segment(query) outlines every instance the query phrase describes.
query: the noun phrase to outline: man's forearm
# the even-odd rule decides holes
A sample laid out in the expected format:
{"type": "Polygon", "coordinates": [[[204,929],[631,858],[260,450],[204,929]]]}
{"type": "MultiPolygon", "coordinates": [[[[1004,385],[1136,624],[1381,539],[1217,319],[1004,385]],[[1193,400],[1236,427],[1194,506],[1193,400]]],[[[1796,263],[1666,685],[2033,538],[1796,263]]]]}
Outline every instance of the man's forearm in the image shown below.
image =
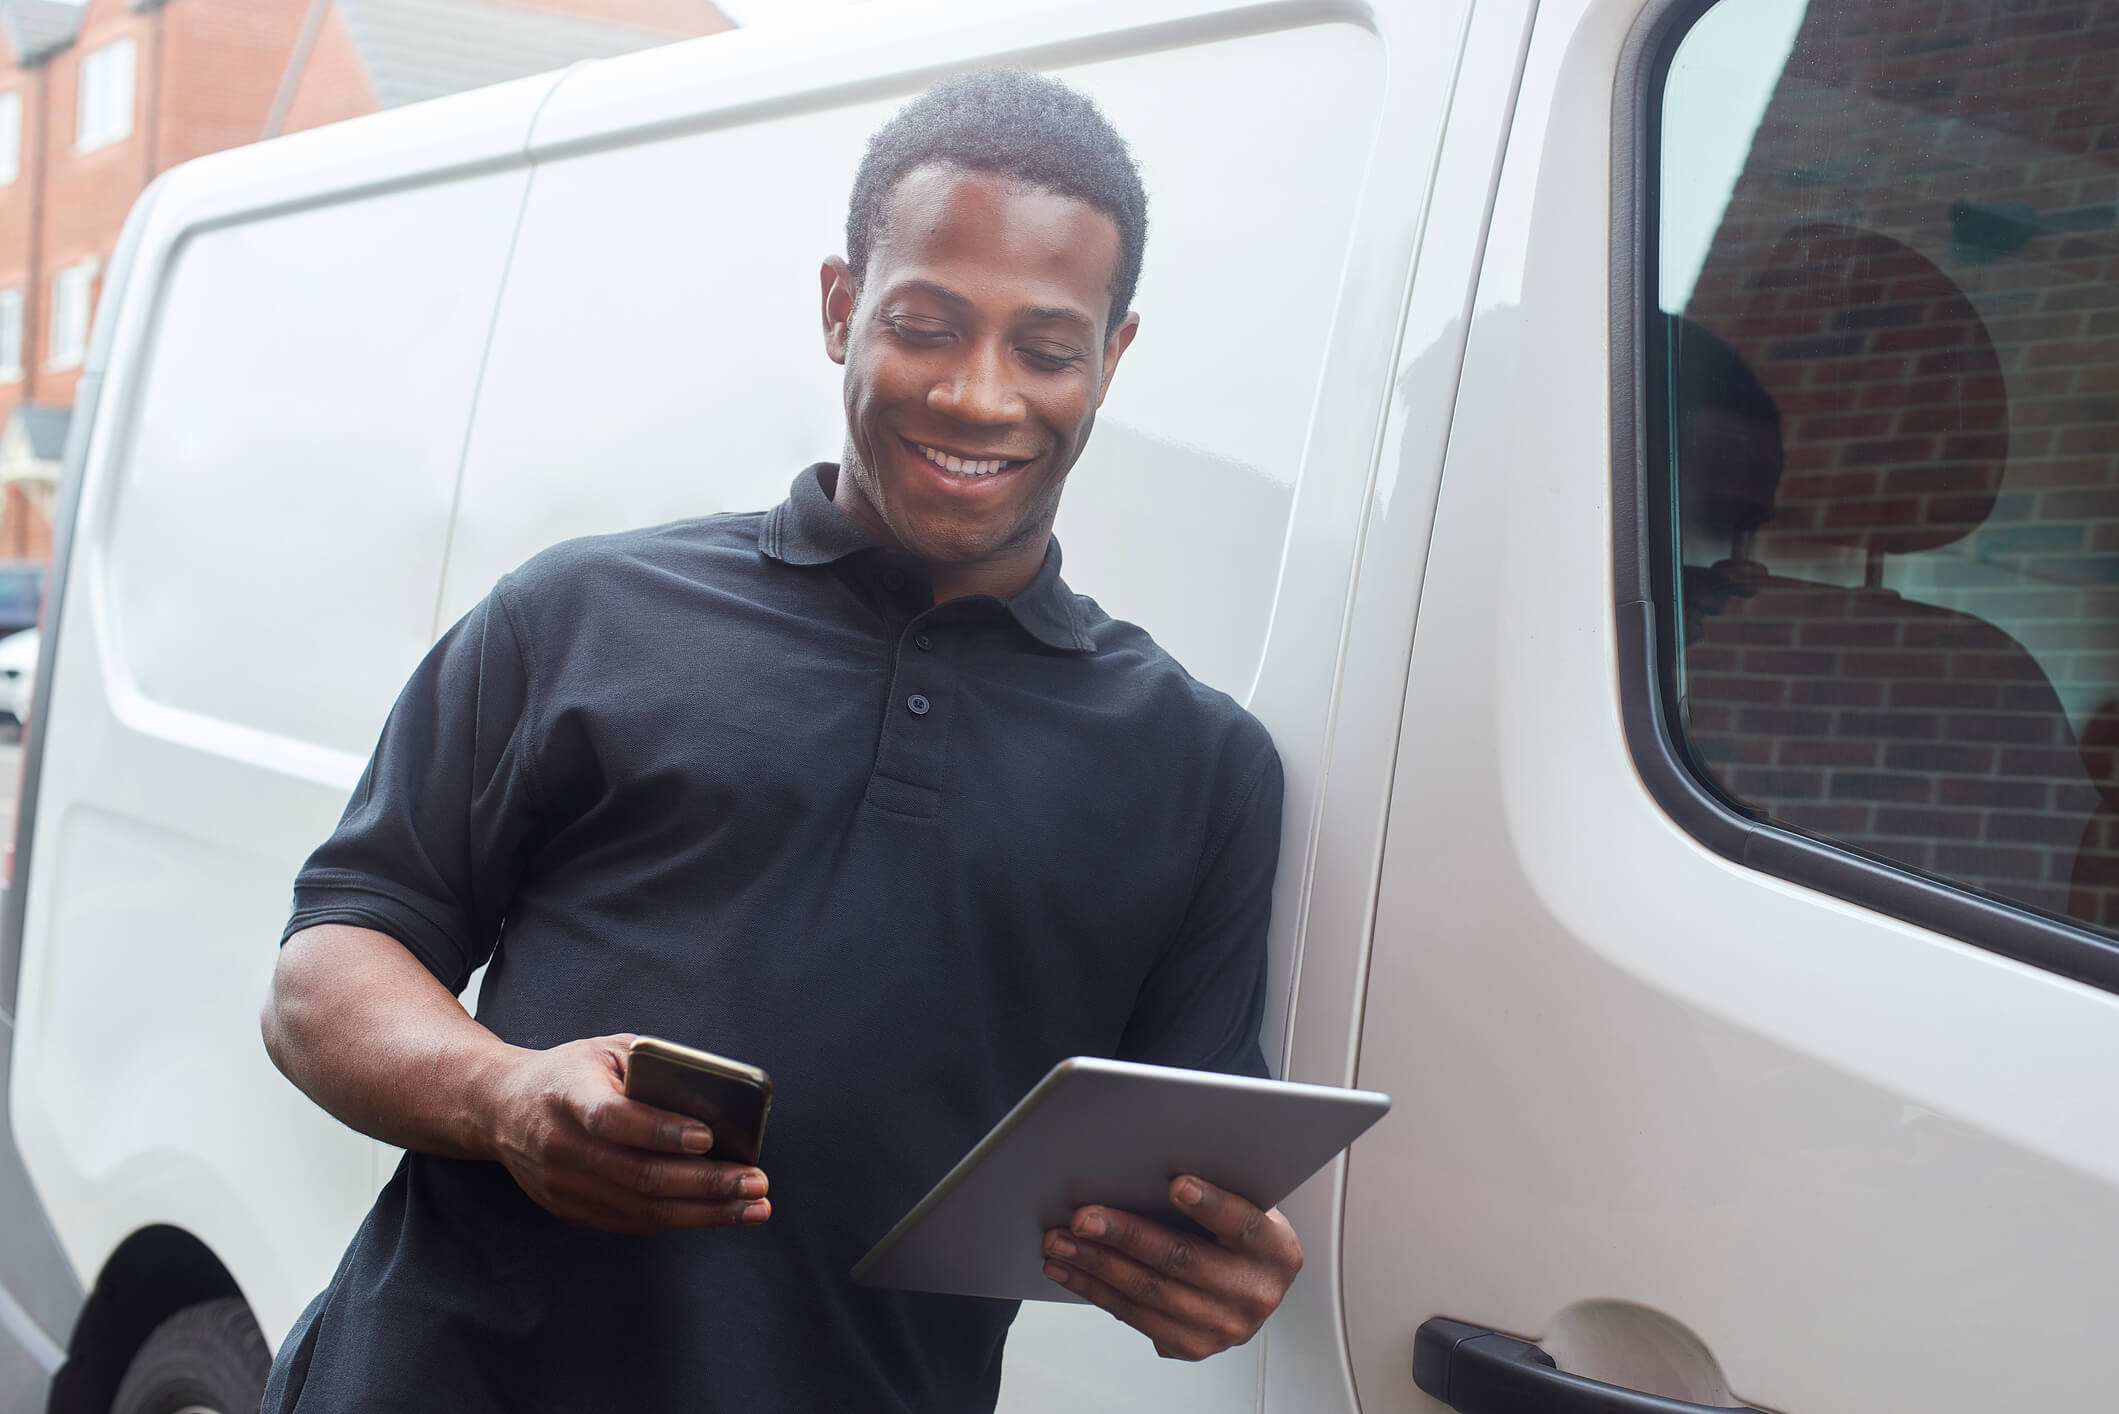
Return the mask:
{"type": "Polygon", "coordinates": [[[456,1158],[493,1158],[492,1118],[503,1077],[526,1055],[482,1027],[407,949],[386,934],[347,925],[324,925],[297,933],[282,947],[261,1022],[266,1048],[283,1074],[327,1111],[357,1130],[401,1147],[456,1158]]]}
{"type": "Polygon", "coordinates": [[[609,1231],[648,1232],[701,1226],[756,1225],[771,1217],[767,1178],[758,1168],[711,1156],[712,1132],[696,1119],[652,1108],[623,1095],[627,1034],[583,1038],[541,1052],[510,1046],[477,1023],[406,949],[383,933],[328,924],[297,934],[284,945],[261,1020],[266,1047],[281,1071],[328,1112],[364,1133],[417,1152],[452,1158],[489,1159],[503,1164],[531,1199],[562,1220],[609,1231]]]}

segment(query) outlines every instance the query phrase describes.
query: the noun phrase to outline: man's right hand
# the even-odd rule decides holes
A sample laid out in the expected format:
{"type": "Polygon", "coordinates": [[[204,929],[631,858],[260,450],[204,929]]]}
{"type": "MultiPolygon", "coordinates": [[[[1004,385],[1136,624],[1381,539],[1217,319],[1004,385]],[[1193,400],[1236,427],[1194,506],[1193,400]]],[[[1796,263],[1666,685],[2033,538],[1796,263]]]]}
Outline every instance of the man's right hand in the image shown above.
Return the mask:
{"type": "Polygon", "coordinates": [[[448,1158],[500,1161],[533,1200],[562,1220],[605,1230],[639,1232],[714,1225],[756,1225],[770,1218],[765,1176],[756,1167],[710,1158],[711,1136],[699,1122],[630,1100],[622,1089],[628,1035],[604,1036],[540,1051],[507,1045],[473,1018],[408,949],[380,931],[326,923],[297,933],[283,945],[261,1019],[262,1038],[276,1065],[305,1093],[349,1126],[398,1147],[448,1158]]]}
{"type": "Polygon", "coordinates": [[[754,1166],[709,1158],[712,1134],[700,1121],[649,1106],[624,1095],[625,1057],[632,1035],[614,1035],[573,1042],[545,1051],[518,1052],[494,1083],[490,1112],[492,1152],[533,1200],[560,1219],[599,1230],[638,1233],[689,1227],[760,1224],[770,1217],[766,1175],[754,1166]]]}

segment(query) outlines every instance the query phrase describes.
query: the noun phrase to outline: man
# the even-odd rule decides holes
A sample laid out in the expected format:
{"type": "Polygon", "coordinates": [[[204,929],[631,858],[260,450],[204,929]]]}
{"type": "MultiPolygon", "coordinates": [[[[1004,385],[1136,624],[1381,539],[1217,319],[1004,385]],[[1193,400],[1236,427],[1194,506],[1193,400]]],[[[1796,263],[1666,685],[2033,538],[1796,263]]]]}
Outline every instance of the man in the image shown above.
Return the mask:
{"type": "MultiPolygon", "coordinates": [[[[825,350],[845,368],[843,461],[802,471],[781,507],[558,545],[510,575],[436,646],[405,688],[338,830],[303,868],[264,1026],[268,1049],[292,1080],[345,1122],[409,1150],[331,1281],[282,1346],[265,1409],[975,1410],[992,1408],[1012,1303],[856,1288],[847,1269],[1054,1061],[1079,1052],[1259,1074],[1265,930],[1278,843],[1281,773],[1267,734],[1231,700],[1192,681],[1148,636],[1066,589],[1050,531],[1062,489],[1139,321],[1129,308],[1145,236],[1145,198],[1126,147],[1088,102],[1052,80],[992,70],[929,92],[875,134],[855,182],[844,258],[821,269],[825,350]],[[706,1127],[623,1097],[623,1048],[637,1031],[761,1064],[776,1080],[763,1170],[716,1159],[706,1127]],[[475,1022],[450,995],[490,959],[475,1022]]],[[[1195,1359],[1249,1338],[1279,1301],[1302,1259],[1286,1220],[1187,1175],[1171,1194],[1218,1242],[1092,1207],[1045,1238],[1049,1277],[1140,1329],[1164,1354],[1195,1359]]]]}

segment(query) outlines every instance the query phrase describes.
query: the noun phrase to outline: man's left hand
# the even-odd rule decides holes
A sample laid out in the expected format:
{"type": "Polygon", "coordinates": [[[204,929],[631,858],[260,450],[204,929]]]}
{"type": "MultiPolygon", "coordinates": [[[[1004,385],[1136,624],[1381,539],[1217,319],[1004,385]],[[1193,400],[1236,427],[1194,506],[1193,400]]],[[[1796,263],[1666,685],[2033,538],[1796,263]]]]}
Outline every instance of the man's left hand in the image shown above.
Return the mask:
{"type": "Polygon", "coordinates": [[[1248,1341],[1278,1305],[1304,1262],[1299,1239],[1278,1209],[1262,1211],[1244,1199],[1191,1176],[1180,1176],[1169,1185],[1173,1205],[1213,1234],[1214,1242],[1179,1233],[1158,1223],[1101,1206],[1085,1206],[1075,1211],[1069,1227],[1046,1232],[1044,1275],[1148,1336],[1161,1356],[1197,1361],[1248,1341]]]}

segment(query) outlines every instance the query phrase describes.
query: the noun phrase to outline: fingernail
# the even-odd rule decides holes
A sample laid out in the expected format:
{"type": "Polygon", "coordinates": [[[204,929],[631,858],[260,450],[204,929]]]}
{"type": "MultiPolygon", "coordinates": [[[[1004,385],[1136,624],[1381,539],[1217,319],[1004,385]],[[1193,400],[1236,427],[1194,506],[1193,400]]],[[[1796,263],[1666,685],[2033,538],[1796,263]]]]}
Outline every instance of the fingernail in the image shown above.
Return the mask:
{"type": "Polygon", "coordinates": [[[742,1222],[750,1223],[764,1222],[770,1215],[771,1205],[766,1201],[757,1201],[749,1204],[745,1207],[741,1215],[742,1222]]]}
{"type": "Polygon", "coordinates": [[[1078,1249],[1075,1243],[1065,1235],[1056,1234],[1049,1240],[1048,1248],[1052,1255],[1060,1257],[1071,1257],[1077,1254],[1078,1249]]]}
{"type": "Polygon", "coordinates": [[[1105,1220],[1099,1215],[1091,1214],[1079,1219],[1075,1225],[1075,1230],[1083,1236],[1094,1237],[1103,1235],[1106,1229],[1105,1220]]]}
{"type": "Polygon", "coordinates": [[[699,1126],[693,1126],[684,1130],[681,1136],[681,1143],[684,1148],[693,1152],[706,1152],[712,1145],[712,1136],[710,1130],[699,1126]]]}
{"type": "Polygon", "coordinates": [[[1199,1183],[1187,1177],[1178,1186],[1176,1196],[1178,1201],[1187,1205],[1197,1204],[1203,1199],[1204,1193],[1199,1183]]]}
{"type": "Polygon", "coordinates": [[[750,1173],[742,1177],[740,1185],[740,1195],[749,1198],[758,1198],[764,1196],[768,1190],[768,1181],[763,1173],[750,1173]]]}
{"type": "Polygon", "coordinates": [[[1057,1262],[1048,1262],[1043,1265],[1043,1274],[1053,1281],[1064,1284],[1067,1274],[1067,1269],[1057,1262]]]}

